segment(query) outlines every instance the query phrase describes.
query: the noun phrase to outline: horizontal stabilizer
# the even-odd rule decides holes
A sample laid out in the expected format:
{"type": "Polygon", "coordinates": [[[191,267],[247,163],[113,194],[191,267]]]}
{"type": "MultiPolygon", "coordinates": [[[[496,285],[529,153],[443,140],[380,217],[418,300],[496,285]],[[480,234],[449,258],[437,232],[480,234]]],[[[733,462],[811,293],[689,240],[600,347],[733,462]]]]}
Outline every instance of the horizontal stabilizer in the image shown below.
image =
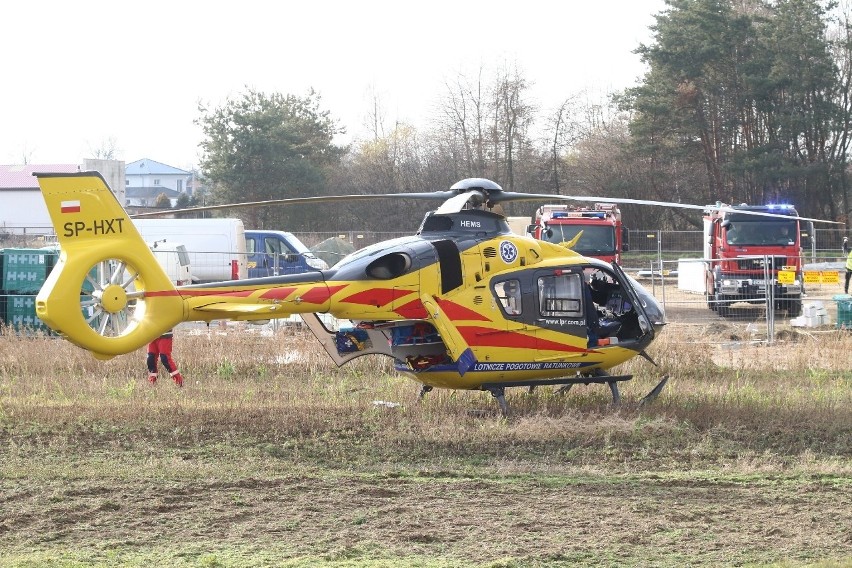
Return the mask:
{"type": "Polygon", "coordinates": [[[276,304],[232,304],[224,302],[219,302],[193,308],[202,312],[227,314],[231,317],[238,314],[254,315],[269,314],[273,314],[282,311],[280,305],[276,304]]]}

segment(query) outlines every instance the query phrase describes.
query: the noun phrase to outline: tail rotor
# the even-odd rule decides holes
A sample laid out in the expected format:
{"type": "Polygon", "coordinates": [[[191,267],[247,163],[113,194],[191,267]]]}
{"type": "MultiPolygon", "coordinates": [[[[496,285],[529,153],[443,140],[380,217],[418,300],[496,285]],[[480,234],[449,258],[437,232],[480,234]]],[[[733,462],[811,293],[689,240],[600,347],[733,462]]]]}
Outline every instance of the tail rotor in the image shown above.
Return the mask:
{"type": "Polygon", "coordinates": [[[86,323],[102,337],[120,337],[129,331],[132,325],[144,311],[145,305],[144,290],[139,290],[136,285],[139,278],[139,272],[124,261],[117,259],[106,259],[95,264],[87,273],[81,291],[80,304],[86,323]]]}

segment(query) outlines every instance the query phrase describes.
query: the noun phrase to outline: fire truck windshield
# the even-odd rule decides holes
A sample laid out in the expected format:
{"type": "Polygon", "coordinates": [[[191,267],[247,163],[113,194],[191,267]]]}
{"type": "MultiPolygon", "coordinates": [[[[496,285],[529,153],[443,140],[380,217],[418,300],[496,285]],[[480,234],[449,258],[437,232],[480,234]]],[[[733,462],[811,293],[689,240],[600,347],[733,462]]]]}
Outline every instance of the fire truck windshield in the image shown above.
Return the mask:
{"type": "Polygon", "coordinates": [[[746,245],[756,246],[761,245],[792,245],[796,243],[797,233],[796,221],[789,220],[767,218],[766,220],[732,221],[726,226],[726,239],[728,244],[741,246],[746,245]]]}
{"type": "Polygon", "coordinates": [[[569,225],[550,223],[542,236],[543,240],[554,243],[560,243],[569,241],[575,237],[579,231],[584,231],[573,250],[581,254],[615,254],[615,228],[607,225],[581,225],[573,224],[569,225]]]}

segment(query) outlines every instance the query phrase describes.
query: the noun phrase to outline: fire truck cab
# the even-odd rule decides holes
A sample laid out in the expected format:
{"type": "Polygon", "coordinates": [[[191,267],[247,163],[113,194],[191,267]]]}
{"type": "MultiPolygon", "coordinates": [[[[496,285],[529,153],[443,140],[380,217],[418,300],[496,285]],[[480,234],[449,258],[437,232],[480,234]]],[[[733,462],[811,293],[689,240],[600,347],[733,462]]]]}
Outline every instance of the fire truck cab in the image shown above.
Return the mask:
{"type": "Polygon", "coordinates": [[[802,267],[802,235],[813,235],[813,224],[801,227],[795,209],[792,205],[749,206],[744,204],[732,207],[719,203],[706,207],[704,214],[705,293],[708,307],[724,316],[730,315],[734,303],[766,304],[768,292],[773,300],[773,309],[785,309],[790,317],[801,315],[804,289],[802,267]],[[779,216],[754,215],[746,212],[770,213],[779,216]],[[786,219],[787,215],[795,218],[786,219]]]}
{"type": "Polygon", "coordinates": [[[528,232],[535,238],[557,244],[570,241],[582,230],[582,235],[572,250],[584,256],[598,258],[607,262],[621,263],[621,253],[629,250],[627,229],[622,225],[621,213],[616,204],[604,203],[596,203],[589,207],[576,207],[568,205],[544,205],[537,210],[534,223],[528,227],[528,232]]]}

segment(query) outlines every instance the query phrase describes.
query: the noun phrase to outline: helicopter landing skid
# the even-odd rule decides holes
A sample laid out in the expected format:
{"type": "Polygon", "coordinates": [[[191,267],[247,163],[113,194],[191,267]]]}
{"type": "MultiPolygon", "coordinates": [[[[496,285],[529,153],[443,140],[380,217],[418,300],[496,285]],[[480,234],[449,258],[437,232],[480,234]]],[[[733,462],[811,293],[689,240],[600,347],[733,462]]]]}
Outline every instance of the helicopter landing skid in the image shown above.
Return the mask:
{"type": "Polygon", "coordinates": [[[665,375],[654,389],[647,394],[646,396],[642,398],[639,404],[640,407],[650,403],[658,397],[667,383],[670,376],[665,375]]]}
{"type": "Polygon", "coordinates": [[[481,385],[480,389],[489,391],[496,400],[503,415],[508,415],[508,406],[505,399],[505,387],[527,386],[531,387],[543,385],[563,385],[559,392],[566,392],[573,384],[608,384],[612,393],[614,406],[620,403],[618,383],[632,379],[633,375],[611,375],[604,373],[592,376],[534,380],[485,383],[481,385]]]}
{"type": "Polygon", "coordinates": [[[423,399],[427,393],[432,391],[433,387],[429,385],[422,385],[420,389],[418,398],[423,399]]]}

